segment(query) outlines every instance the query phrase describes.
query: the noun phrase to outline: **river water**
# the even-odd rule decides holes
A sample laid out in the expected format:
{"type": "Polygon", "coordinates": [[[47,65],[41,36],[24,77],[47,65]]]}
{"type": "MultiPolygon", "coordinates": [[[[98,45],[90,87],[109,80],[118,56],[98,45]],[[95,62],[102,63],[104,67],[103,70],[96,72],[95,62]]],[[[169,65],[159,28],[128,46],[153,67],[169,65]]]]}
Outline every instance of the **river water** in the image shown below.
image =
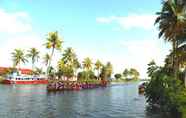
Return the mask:
{"type": "Polygon", "coordinates": [[[150,113],[146,111],[146,106],[145,99],[143,95],[138,95],[138,83],[126,83],[124,84],[115,84],[105,88],[100,88],[88,90],[74,91],[70,91],[51,93],[47,93],[46,89],[46,85],[0,85],[0,118],[161,118],[157,113],[150,113]]]}

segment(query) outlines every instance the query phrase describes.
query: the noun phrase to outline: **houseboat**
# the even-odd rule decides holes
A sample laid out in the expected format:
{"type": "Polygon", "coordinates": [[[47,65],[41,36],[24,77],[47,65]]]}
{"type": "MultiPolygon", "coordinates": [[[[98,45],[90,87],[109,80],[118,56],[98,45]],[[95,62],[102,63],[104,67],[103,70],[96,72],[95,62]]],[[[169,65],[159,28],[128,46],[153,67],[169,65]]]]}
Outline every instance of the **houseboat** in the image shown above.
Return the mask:
{"type": "Polygon", "coordinates": [[[6,76],[2,83],[5,84],[48,84],[48,82],[47,77],[43,76],[29,75],[23,74],[16,72],[15,72],[11,74],[6,76]]]}

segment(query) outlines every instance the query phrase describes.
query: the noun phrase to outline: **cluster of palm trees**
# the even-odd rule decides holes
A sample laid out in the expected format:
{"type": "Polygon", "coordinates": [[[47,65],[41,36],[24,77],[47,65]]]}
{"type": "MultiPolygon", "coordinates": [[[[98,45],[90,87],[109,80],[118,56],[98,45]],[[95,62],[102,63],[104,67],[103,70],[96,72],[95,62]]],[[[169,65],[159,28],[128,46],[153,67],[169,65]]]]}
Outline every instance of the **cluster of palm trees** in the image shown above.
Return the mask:
{"type": "Polygon", "coordinates": [[[62,55],[61,59],[58,62],[58,67],[57,74],[59,78],[63,78],[65,77],[67,79],[74,77],[78,77],[76,78],[86,80],[91,79],[95,79],[99,80],[100,78],[105,79],[110,78],[113,71],[113,69],[111,63],[109,62],[105,65],[104,66],[100,60],[97,60],[94,64],[93,62],[89,57],[85,58],[82,62],[83,63],[80,63],[73,49],[71,48],[67,48],[62,55]],[[105,78],[102,76],[103,74],[105,77],[105,78]],[[106,71],[105,69],[106,67],[106,71]]]}
{"type": "Polygon", "coordinates": [[[27,60],[30,59],[31,59],[32,67],[33,70],[35,66],[35,62],[37,62],[40,57],[39,55],[39,51],[35,48],[30,48],[30,51],[29,49],[27,54],[24,53],[24,50],[19,49],[15,49],[14,52],[10,53],[12,54],[13,65],[14,69],[16,66],[19,70],[21,66],[21,63],[25,63],[24,64],[29,61],[27,60]]]}
{"type": "Polygon", "coordinates": [[[172,43],[172,50],[170,54],[167,57],[165,61],[166,61],[166,65],[169,69],[170,67],[176,78],[178,77],[178,73],[180,68],[185,68],[186,71],[186,1],[184,0],[165,0],[167,1],[163,1],[163,6],[161,11],[157,13],[158,16],[155,22],[155,24],[158,24],[159,32],[159,37],[163,37],[163,39],[172,43]]]}
{"type": "MultiPolygon", "coordinates": [[[[46,68],[46,74],[49,77],[56,78],[54,77],[62,78],[66,77],[67,78],[77,77],[85,79],[95,78],[96,79],[104,78],[105,79],[109,77],[111,77],[111,75],[113,71],[112,64],[109,62],[105,65],[104,66],[100,60],[97,60],[94,64],[92,61],[89,57],[85,58],[82,63],[83,64],[80,63],[75,52],[72,48],[68,48],[63,51],[62,50],[63,39],[59,37],[57,30],[56,32],[50,32],[47,37],[46,42],[44,45],[47,50],[52,52],[49,53],[51,54],[47,53],[43,56],[43,63],[45,64],[46,68]],[[55,54],[55,50],[59,51],[61,53],[61,57],[59,60],[55,60],[56,63],[57,61],[57,68],[52,67],[52,63],[54,54],[55,54]]],[[[40,57],[40,53],[36,48],[32,48],[27,51],[27,55],[23,50],[19,49],[15,49],[12,53],[13,67],[19,69],[20,69],[21,64],[24,64],[30,60],[32,64],[32,70],[35,70],[35,73],[43,73],[40,68],[36,67],[35,63],[39,61],[40,57]]]]}

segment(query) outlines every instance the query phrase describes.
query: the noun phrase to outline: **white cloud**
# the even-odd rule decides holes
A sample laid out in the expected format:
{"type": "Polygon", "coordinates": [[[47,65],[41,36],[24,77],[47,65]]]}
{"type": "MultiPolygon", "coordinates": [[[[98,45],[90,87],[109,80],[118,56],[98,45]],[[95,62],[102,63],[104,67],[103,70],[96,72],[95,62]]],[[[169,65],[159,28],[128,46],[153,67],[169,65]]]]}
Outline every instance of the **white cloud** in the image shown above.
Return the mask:
{"type": "MultiPolygon", "coordinates": [[[[30,35],[25,35],[13,37],[11,37],[8,39],[6,41],[1,47],[0,54],[1,55],[0,62],[0,66],[12,66],[12,63],[11,52],[13,52],[13,50],[17,48],[20,49],[24,50],[25,54],[26,53],[28,49],[33,47],[37,48],[40,52],[44,52],[45,51],[42,47],[42,45],[41,38],[38,36],[34,34],[28,34],[30,35]]],[[[27,63],[26,66],[24,65],[25,67],[29,67],[29,66],[27,63]]]]}
{"type": "MultiPolygon", "coordinates": [[[[147,65],[151,60],[155,60],[155,61],[158,65],[162,65],[164,64],[164,60],[166,56],[169,52],[170,46],[169,44],[164,44],[166,43],[162,40],[154,39],[146,39],[142,40],[131,40],[127,42],[125,41],[126,42],[121,41],[120,43],[125,49],[127,53],[123,58],[128,61],[124,62],[126,63],[127,67],[132,67],[136,68],[140,71],[141,77],[147,77],[146,73],[147,69],[147,65]]],[[[117,65],[119,65],[120,62],[119,61],[117,65]]]]}
{"type": "Polygon", "coordinates": [[[10,13],[2,9],[0,9],[0,20],[1,18],[0,27],[0,32],[7,33],[15,33],[24,32],[31,31],[32,29],[30,22],[30,20],[29,15],[25,12],[14,12],[10,13]]]}
{"type": "Polygon", "coordinates": [[[147,30],[153,29],[154,27],[154,23],[156,16],[157,15],[145,14],[131,14],[127,16],[118,16],[104,17],[100,17],[96,18],[96,21],[99,23],[113,23],[113,22],[119,25],[121,26],[119,27],[121,27],[128,30],[128,29],[139,28],[147,30]]]}

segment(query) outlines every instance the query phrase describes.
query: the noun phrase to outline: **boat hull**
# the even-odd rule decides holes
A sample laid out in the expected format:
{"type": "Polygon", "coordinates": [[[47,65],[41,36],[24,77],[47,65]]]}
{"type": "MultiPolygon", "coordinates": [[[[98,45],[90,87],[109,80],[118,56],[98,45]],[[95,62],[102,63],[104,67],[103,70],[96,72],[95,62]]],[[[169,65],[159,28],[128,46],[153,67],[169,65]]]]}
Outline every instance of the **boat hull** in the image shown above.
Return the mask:
{"type": "Polygon", "coordinates": [[[6,84],[48,84],[48,80],[5,80],[1,83],[6,84]]]}

